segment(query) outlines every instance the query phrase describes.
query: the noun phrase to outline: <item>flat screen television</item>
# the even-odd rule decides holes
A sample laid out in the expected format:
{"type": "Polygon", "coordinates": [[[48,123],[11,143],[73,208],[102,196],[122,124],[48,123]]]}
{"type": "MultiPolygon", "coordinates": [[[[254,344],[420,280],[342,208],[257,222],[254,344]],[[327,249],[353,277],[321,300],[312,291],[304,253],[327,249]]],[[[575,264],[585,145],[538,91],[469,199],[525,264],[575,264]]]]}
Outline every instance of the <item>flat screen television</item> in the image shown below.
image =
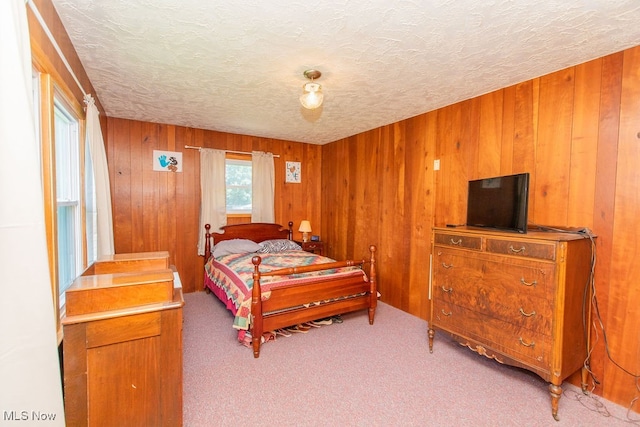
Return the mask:
{"type": "Polygon", "coordinates": [[[468,190],[467,216],[466,225],[473,227],[481,227],[523,233],[527,233],[529,180],[529,173],[521,173],[469,181],[468,190]]]}

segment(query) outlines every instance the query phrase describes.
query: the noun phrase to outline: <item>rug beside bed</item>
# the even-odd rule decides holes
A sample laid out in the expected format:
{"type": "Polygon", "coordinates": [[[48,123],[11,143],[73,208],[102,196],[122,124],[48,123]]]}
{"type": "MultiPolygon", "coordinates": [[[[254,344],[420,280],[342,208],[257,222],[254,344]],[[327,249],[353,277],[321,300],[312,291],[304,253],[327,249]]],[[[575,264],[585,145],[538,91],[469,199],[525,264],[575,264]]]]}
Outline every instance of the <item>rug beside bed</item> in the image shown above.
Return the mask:
{"type": "MultiPolygon", "coordinates": [[[[274,341],[278,336],[289,337],[295,333],[307,333],[312,329],[333,324],[337,324],[342,323],[342,319],[340,315],[334,316],[303,323],[300,324],[263,333],[261,343],[265,343],[270,341],[274,341]]],[[[239,342],[246,347],[252,348],[252,336],[250,331],[240,331],[238,338],[239,342]]]]}

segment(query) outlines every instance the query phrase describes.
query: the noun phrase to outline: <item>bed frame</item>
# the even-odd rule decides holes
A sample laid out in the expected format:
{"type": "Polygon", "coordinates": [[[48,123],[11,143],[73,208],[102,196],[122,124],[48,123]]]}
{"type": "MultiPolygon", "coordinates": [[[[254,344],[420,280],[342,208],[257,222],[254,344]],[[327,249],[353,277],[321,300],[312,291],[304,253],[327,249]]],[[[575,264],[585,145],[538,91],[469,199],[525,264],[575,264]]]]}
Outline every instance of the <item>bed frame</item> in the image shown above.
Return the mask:
{"type": "MultiPolygon", "coordinates": [[[[339,261],[318,265],[285,268],[265,273],[260,272],[261,256],[252,257],[252,262],[254,266],[251,311],[252,320],[251,325],[252,346],[255,359],[259,357],[262,334],[266,332],[314,320],[364,309],[368,310],[369,324],[373,325],[377,300],[375,245],[371,245],[369,259],[339,261]],[[361,276],[334,278],[327,276],[318,276],[317,281],[283,286],[272,289],[270,298],[262,302],[260,281],[263,276],[280,276],[352,266],[358,266],[364,269],[364,264],[369,264],[368,281],[364,281],[361,276]],[[308,303],[331,300],[318,305],[308,303]]],[[[212,244],[220,241],[240,238],[253,240],[258,243],[270,239],[292,239],[292,230],[293,222],[289,222],[288,229],[278,224],[264,223],[257,223],[230,225],[221,228],[222,233],[210,233],[210,224],[205,224],[205,263],[210,257],[212,244]]]]}

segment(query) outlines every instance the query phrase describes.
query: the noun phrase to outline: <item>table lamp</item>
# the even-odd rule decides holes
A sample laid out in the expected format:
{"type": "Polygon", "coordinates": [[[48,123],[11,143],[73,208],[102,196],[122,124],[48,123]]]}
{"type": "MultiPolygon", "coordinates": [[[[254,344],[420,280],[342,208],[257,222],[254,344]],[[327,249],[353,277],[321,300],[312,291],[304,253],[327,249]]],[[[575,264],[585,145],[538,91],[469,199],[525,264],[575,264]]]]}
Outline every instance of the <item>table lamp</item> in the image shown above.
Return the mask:
{"type": "Polygon", "coordinates": [[[303,234],[303,242],[307,242],[308,240],[308,234],[312,231],[310,223],[308,220],[302,220],[298,231],[302,232],[303,234]]]}

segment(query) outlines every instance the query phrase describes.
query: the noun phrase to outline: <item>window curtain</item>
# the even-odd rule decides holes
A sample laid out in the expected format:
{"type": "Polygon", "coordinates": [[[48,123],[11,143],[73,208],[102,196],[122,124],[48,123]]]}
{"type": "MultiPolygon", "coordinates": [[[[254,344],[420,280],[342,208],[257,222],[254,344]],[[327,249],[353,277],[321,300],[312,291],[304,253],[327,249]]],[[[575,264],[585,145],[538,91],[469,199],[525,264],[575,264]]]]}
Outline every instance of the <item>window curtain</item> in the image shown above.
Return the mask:
{"type": "Polygon", "coordinates": [[[31,53],[25,0],[2,0],[0,4],[0,113],[0,149],[6,161],[0,169],[0,265],[3,295],[0,299],[0,340],[2,348],[0,352],[0,399],[5,414],[13,410],[35,410],[55,415],[55,421],[49,421],[46,425],[65,426],[60,369],[58,357],[55,314],[49,273],[39,150],[34,121],[31,53]]]}
{"type": "Polygon", "coordinates": [[[198,233],[199,237],[198,246],[198,255],[204,256],[205,240],[204,235],[205,231],[204,226],[207,223],[211,225],[211,232],[219,231],[220,227],[226,225],[226,209],[225,150],[207,149],[202,148],[200,151],[200,172],[201,194],[201,205],[199,226],[198,233]]]}
{"type": "Polygon", "coordinates": [[[110,186],[108,167],[105,149],[99,119],[99,113],[93,97],[88,93],[85,97],[85,102],[87,106],[86,116],[87,137],[94,174],[96,197],[97,223],[97,256],[108,255],[114,254],[114,240],[110,186]]]}
{"type": "Polygon", "coordinates": [[[274,203],[275,183],[275,176],[273,154],[256,151],[252,151],[252,211],[251,222],[275,223],[274,203]]]}

